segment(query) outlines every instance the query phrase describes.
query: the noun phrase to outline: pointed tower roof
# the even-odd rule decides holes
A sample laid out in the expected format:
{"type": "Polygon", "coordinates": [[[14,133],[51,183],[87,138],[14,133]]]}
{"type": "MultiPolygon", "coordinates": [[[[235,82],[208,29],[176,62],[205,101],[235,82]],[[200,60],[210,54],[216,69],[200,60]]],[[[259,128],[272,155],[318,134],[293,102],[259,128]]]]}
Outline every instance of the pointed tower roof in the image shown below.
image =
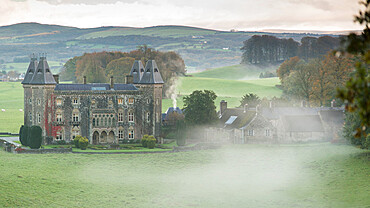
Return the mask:
{"type": "Polygon", "coordinates": [[[30,63],[27,70],[23,81],[22,80],[22,84],[29,84],[33,77],[35,73],[38,63],[38,62],[36,57],[32,57],[30,61],[30,63]]]}
{"type": "Polygon", "coordinates": [[[50,70],[50,68],[47,62],[46,57],[40,57],[40,59],[37,67],[36,72],[33,77],[29,84],[57,84],[54,79],[53,75],[50,70]]]}
{"type": "Polygon", "coordinates": [[[145,70],[145,71],[139,83],[140,84],[163,84],[164,82],[159,71],[156,63],[155,60],[150,60],[146,63],[145,70]]]}
{"type": "Polygon", "coordinates": [[[133,65],[131,70],[130,75],[133,76],[133,83],[139,83],[144,73],[144,67],[141,61],[139,60],[135,60],[134,64],[133,65]]]}

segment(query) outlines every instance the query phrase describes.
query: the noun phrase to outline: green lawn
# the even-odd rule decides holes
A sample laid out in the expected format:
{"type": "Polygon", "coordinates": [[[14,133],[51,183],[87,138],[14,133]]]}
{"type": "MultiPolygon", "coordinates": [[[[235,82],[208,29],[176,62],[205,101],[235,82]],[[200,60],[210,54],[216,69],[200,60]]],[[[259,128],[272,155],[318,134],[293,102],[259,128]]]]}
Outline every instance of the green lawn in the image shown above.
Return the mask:
{"type": "Polygon", "coordinates": [[[23,112],[18,109],[23,109],[23,90],[22,85],[18,82],[0,82],[0,109],[4,109],[6,112],[0,111],[0,132],[5,132],[18,133],[20,127],[23,123],[23,112]]]}
{"type": "Polygon", "coordinates": [[[0,173],[1,177],[0,190],[0,203],[2,207],[334,207],[338,208],[357,207],[368,207],[370,200],[369,195],[370,159],[358,156],[365,151],[346,145],[316,144],[318,145],[235,145],[213,150],[173,153],[129,155],[101,155],[59,154],[17,155],[0,151],[0,173]]]}

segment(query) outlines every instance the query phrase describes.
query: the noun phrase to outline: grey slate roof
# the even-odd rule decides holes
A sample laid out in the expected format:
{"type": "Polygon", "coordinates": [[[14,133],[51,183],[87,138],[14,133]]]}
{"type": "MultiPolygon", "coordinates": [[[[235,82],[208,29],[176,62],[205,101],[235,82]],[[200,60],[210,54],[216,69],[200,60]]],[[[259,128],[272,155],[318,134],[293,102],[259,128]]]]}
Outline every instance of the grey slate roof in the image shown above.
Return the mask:
{"type": "Polygon", "coordinates": [[[133,83],[139,83],[144,73],[144,67],[141,61],[139,60],[135,60],[135,61],[132,67],[130,74],[131,75],[133,76],[133,83]]]}
{"type": "Polygon", "coordinates": [[[285,131],[292,132],[324,132],[324,129],[320,118],[319,115],[302,115],[298,116],[283,116],[282,118],[283,124],[285,131]]]}
{"type": "Polygon", "coordinates": [[[29,84],[33,77],[35,73],[38,63],[37,58],[33,57],[30,62],[27,70],[23,81],[22,80],[22,84],[29,84]]]}
{"type": "Polygon", "coordinates": [[[334,126],[340,127],[344,125],[344,119],[345,115],[344,114],[344,110],[323,110],[319,112],[319,116],[320,115],[323,122],[328,124],[334,126]]]}
{"type": "Polygon", "coordinates": [[[219,123],[220,121],[220,127],[231,128],[241,128],[249,123],[255,117],[256,113],[257,112],[249,110],[247,111],[245,113],[243,108],[227,108],[223,113],[220,118],[219,123]],[[226,124],[226,123],[232,116],[236,116],[235,120],[230,124],[226,124]]]}
{"type": "Polygon", "coordinates": [[[164,83],[158,68],[156,63],[155,60],[148,60],[145,67],[145,71],[139,83],[140,84],[162,84],[164,83]]]}
{"type": "Polygon", "coordinates": [[[53,75],[50,70],[50,68],[47,62],[46,57],[40,57],[40,59],[37,67],[36,72],[33,77],[29,84],[57,84],[54,79],[53,75]]]}
{"type": "Polygon", "coordinates": [[[343,108],[337,107],[336,108],[326,107],[309,108],[303,107],[278,107],[270,108],[266,107],[261,109],[261,112],[264,117],[269,120],[276,120],[280,118],[280,116],[287,116],[292,115],[290,116],[297,115],[318,115],[319,111],[326,110],[343,110],[343,108]]]}
{"type": "MultiPolygon", "coordinates": [[[[57,84],[55,88],[56,91],[86,91],[105,90],[111,90],[110,85],[105,83],[93,83],[91,84],[57,84]]],[[[126,91],[139,90],[132,84],[114,84],[114,90],[117,90],[122,91],[120,90],[126,91]]]]}

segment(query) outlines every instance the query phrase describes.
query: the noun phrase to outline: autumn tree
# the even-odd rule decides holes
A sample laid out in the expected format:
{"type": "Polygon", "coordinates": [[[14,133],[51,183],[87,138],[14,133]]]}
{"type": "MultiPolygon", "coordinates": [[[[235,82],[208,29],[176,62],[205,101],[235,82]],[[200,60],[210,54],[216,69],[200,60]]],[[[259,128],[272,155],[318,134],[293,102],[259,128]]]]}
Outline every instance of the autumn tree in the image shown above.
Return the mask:
{"type": "Polygon", "coordinates": [[[289,77],[290,72],[294,71],[295,70],[297,66],[301,61],[299,58],[300,57],[295,56],[283,62],[279,67],[277,71],[277,75],[280,79],[282,82],[288,75],[289,77]]]}
{"type": "Polygon", "coordinates": [[[110,77],[113,76],[115,80],[113,80],[117,83],[124,83],[125,81],[125,76],[129,74],[131,70],[131,68],[135,60],[134,58],[130,57],[121,57],[123,58],[113,60],[107,64],[106,70],[105,71],[106,77],[110,77]]]}

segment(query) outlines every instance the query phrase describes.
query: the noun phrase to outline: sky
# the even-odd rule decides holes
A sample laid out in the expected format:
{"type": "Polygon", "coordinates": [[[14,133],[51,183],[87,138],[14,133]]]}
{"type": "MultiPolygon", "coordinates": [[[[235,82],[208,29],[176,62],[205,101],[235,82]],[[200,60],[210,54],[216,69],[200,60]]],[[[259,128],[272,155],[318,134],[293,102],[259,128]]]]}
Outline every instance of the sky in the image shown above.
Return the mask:
{"type": "Polygon", "coordinates": [[[352,22],[361,7],[357,0],[0,0],[0,25],[8,25],[23,22],[35,22],[47,24],[54,24],[84,28],[107,26],[119,26],[144,27],[162,25],[183,25],[227,31],[233,29],[244,31],[250,31],[271,29],[300,30],[336,31],[349,30],[361,30],[361,26],[352,22]]]}

